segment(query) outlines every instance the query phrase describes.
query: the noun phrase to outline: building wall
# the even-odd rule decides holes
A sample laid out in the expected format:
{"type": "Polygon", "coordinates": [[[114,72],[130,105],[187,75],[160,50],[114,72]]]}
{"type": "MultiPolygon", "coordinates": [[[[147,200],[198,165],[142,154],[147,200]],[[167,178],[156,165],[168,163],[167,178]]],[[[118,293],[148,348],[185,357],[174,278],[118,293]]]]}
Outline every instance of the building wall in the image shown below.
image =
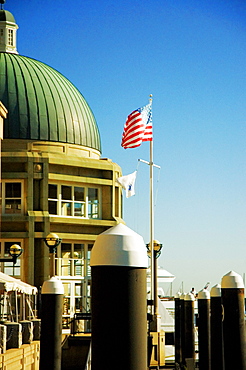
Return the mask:
{"type": "MultiPolygon", "coordinates": [[[[16,140],[4,139],[2,143],[2,181],[22,182],[23,198],[22,213],[10,213],[14,210],[2,209],[1,240],[21,240],[24,251],[21,260],[21,279],[30,284],[40,286],[49,276],[49,251],[43,240],[51,231],[58,234],[62,241],[84,242],[93,244],[97,235],[119,222],[123,222],[122,218],[122,195],[118,185],[115,180],[121,173],[120,167],[109,159],[101,159],[98,152],[91,149],[63,143],[39,142],[33,142],[26,140],[16,140]],[[49,183],[59,186],[63,184],[70,186],[76,186],[99,189],[99,218],[92,218],[74,217],[63,215],[58,216],[49,214],[49,204],[48,200],[49,192],[49,183]]],[[[20,205],[16,211],[20,210],[20,205]]]]}

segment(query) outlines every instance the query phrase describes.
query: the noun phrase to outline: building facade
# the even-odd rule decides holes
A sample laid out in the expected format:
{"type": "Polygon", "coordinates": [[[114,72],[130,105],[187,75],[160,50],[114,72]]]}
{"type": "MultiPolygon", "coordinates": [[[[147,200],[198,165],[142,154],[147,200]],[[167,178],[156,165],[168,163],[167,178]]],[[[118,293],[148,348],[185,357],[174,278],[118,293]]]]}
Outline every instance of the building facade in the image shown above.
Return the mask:
{"type": "Polygon", "coordinates": [[[74,85],[61,74],[44,63],[18,54],[16,46],[16,32],[18,27],[12,14],[5,10],[0,10],[0,100],[7,111],[7,116],[4,121],[3,138],[1,145],[1,220],[0,252],[1,257],[6,256],[11,245],[17,242],[23,249],[23,253],[16,264],[2,262],[1,271],[38,287],[49,277],[49,250],[43,241],[50,232],[57,234],[62,240],[56,251],[55,262],[56,275],[62,279],[65,291],[64,317],[69,318],[79,311],[88,311],[90,307],[90,252],[97,235],[122,221],[122,195],[120,187],[115,180],[121,175],[121,168],[109,159],[101,157],[101,144],[99,130],[94,116],[87,102],[74,85]]]}

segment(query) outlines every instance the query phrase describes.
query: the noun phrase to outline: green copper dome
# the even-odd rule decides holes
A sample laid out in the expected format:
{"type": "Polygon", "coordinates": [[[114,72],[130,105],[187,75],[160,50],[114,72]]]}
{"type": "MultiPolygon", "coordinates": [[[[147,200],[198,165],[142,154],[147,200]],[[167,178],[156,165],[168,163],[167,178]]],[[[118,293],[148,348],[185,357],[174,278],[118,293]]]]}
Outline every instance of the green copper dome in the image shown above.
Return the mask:
{"type": "Polygon", "coordinates": [[[4,123],[4,138],[9,139],[22,139],[61,142],[80,145],[95,149],[101,152],[100,134],[98,128],[95,118],[85,99],[72,83],[61,74],[54,69],[43,63],[33,59],[15,54],[2,52],[0,55],[0,101],[4,104],[8,111],[7,118],[4,123]]]}
{"type": "Polygon", "coordinates": [[[15,23],[15,19],[13,15],[8,11],[1,9],[0,12],[0,21],[5,21],[15,23]]]}

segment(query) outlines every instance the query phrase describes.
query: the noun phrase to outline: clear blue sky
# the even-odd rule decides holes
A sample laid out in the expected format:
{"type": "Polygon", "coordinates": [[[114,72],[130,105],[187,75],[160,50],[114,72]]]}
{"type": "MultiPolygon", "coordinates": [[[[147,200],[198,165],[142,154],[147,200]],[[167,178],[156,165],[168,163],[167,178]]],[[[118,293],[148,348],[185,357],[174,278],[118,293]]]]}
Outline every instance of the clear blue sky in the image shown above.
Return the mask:
{"type": "MultiPolygon", "coordinates": [[[[48,1],[28,0],[6,0],[5,9],[13,13],[19,26],[18,35],[18,52],[46,63],[59,71],[72,81],[85,97],[94,112],[100,130],[104,155],[120,165],[124,175],[133,172],[137,167],[139,158],[149,160],[149,142],[138,148],[125,150],[120,146],[122,131],[126,116],[133,110],[148,103],[149,94],[153,94],[154,162],[161,166],[161,171],[155,169],[155,238],[165,245],[158,263],[177,277],[172,286],[174,294],[183,283],[186,292],[193,286],[200,291],[208,280],[213,285],[220,282],[223,275],[232,270],[242,275],[246,272],[246,124],[246,4],[244,0],[118,0],[48,1]]],[[[141,163],[138,169],[136,196],[124,200],[124,218],[128,226],[143,236],[147,244],[149,240],[149,170],[147,165],[141,163]]]]}

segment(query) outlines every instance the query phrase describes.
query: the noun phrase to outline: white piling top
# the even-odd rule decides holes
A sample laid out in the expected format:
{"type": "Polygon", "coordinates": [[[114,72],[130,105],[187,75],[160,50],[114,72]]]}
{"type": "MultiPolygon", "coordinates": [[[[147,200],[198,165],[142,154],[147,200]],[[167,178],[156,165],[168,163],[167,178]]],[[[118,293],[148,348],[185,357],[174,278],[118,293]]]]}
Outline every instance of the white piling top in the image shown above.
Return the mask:
{"type": "Polygon", "coordinates": [[[52,277],[52,278],[44,282],[42,286],[41,293],[42,294],[62,294],[63,296],[64,292],[64,288],[62,282],[56,277],[52,277]]]}
{"type": "Polygon", "coordinates": [[[185,296],[184,300],[187,301],[195,301],[195,299],[194,294],[190,293],[187,293],[185,296]]]}
{"type": "Polygon", "coordinates": [[[177,299],[180,299],[181,295],[180,291],[179,293],[178,291],[175,295],[176,300],[177,299]]]}
{"type": "Polygon", "coordinates": [[[224,288],[235,288],[239,289],[244,288],[244,285],[242,277],[240,275],[233,271],[230,271],[230,272],[223,276],[222,280],[221,281],[221,287],[224,288]]]}
{"type": "Polygon", "coordinates": [[[210,291],[210,296],[213,297],[221,297],[221,285],[219,284],[217,284],[213,286],[210,291]]]}
{"type": "Polygon", "coordinates": [[[113,227],[98,235],[95,242],[91,252],[90,266],[117,266],[136,267],[147,268],[148,266],[147,248],[142,237],[138,234],[123,224],[121,223],[113,227]]]}
{"type": "Polygon", "coordinates": [[[208,290],[206,289],[202,289],[202,290],[198,292],[198,299],[205,299],[209,300],[210,298],[210,294],[208,290]]]}

